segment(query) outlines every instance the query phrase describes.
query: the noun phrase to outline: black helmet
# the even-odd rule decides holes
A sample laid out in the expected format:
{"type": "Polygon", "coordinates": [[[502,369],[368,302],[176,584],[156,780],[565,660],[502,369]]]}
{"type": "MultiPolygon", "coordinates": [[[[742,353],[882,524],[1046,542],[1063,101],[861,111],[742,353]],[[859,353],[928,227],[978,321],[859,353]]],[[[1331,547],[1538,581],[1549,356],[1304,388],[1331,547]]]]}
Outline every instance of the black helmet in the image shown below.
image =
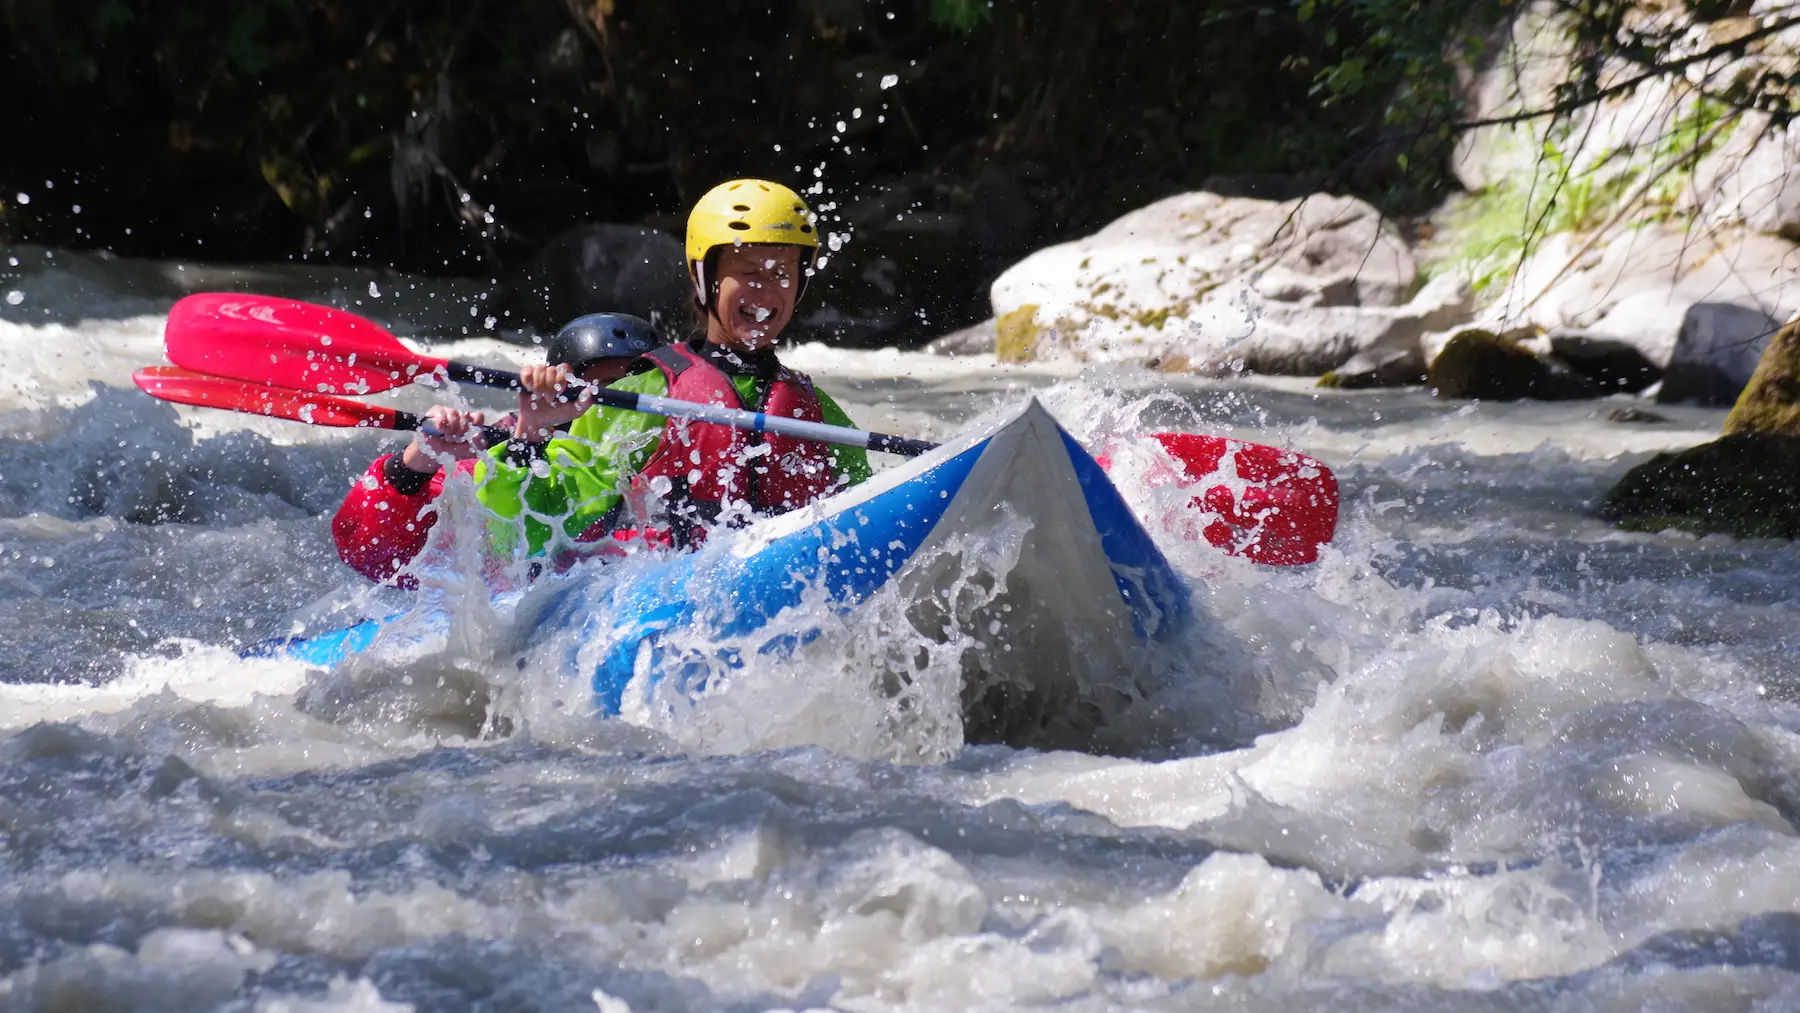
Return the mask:
{"type": "Polygon", "coordinates": [[[635,357],[650,351],[662,343],[659,335],[649,322],[628,314],[599,313],[581,316],[566,324],[550,341],[547,348],[548,364],[567,364],[577,373],[594,361],[608,358],[635,357]]]}

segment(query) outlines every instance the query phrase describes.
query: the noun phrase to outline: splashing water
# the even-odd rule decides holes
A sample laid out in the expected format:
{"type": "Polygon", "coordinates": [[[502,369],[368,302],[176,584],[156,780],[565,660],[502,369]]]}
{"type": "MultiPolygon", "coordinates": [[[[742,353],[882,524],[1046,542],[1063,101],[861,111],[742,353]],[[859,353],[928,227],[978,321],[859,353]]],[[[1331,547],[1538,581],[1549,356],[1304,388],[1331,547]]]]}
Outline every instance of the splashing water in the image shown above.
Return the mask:
{"type": "MultiPolygon", "coordinates": [[[[1800,559],[1787,543],[1619,534],[1590,518],[1590,503],[1645,453],[1709,439],[1720,413],[1659,406],[1675,424],[1624,430],[1587,404],[1452,405],[1412,392],[1314,392],[1296,383],[1189,380],[1113,368],[999,368],[967,360],[801,348],[783,358],[814,373],[867,428],[942,438],[988,406],[1031,390],[1087,445],[1171,427],[1276,442],[1323,457],[1338,471],[1346,505],[1338,539],[1312,567],[1264,568],[1168,530],[1183,494],[1144,482],[1155,454],[1127,441],[1111,464],[1121,491],[1186,578],[1203,621],[1156,663],[1094,698],[1097,720],[1021,747],[973,746],[962,715],[981,630],[945,638],[893,593],[840,617],[814,597],[753,639],[665,645],[699,656],[697,695],[639,687],[623,721],[595,718],[589,688],[559,663],[594,646],[528,627],[537,587],[492,598],[470,489],[450,483],[422,601],[375,650],[330,672],[237,654],[265,638],[413,608],[419,596],[367,588],[336,562],[326,526],[344,487],[393,437],[168,408],[121,388],[131,365],[155,361],[155,318],[73,324],[0,324],[0,350],[20,371],[0,397],[0,1006],[10,1009],[1017,1009],[1788,1009],[1800,1004],[1800,677],[1795,668],[1800,559]],[[794,649],[759,655],[756,646],[784,633],[794,649]]],[[[1003,603],[1010,563],[1030,548],[1028,525],[1001,518],[955,545],[934,602],[967,619],[1003,603]]],[[[624,583],[655,569],[646,557],[569,578],[624,583]]]]}

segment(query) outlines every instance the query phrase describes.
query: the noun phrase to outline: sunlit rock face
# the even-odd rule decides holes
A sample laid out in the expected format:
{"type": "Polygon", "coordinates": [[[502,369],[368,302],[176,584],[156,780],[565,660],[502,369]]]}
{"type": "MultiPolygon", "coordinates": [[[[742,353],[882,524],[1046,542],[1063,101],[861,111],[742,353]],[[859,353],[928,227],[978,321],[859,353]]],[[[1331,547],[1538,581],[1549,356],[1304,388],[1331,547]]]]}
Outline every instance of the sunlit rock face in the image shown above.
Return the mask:
{"type": "Polygon", "coordinates": [[[1166,368],[1208,371],[1245,368],[1266,372],[1308,374],[1329,370],[1359,352],[1388,347],[1416,347],[1419,333],[1454,323],[1466,294],[1434,288],[1417,301],[1418,271],[1407,242],[1371,205],[1353,198],[1322,194],[1281,202],[1194,192],[1169,198],[1128,214],[1088,237],[1039,251],[1004,273],[992,286],[992,303],[1001,328],[1000,352],[1013,358],[1153,362],[1166,368]]]}

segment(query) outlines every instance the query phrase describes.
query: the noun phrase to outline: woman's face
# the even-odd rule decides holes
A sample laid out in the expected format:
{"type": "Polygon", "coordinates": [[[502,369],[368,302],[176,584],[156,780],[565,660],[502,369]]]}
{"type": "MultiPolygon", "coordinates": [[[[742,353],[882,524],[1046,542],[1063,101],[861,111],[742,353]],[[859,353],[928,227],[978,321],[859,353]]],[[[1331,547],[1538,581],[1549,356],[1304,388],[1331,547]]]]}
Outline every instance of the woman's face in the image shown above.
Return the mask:
{"type": "Polygon", "coordinates": [[[708,341],[744,351],[756,351],[773,346],[791,318],[797,297],[800,267],[800,249],[790,246],[744,246],[722,248],[718,257],[717,269],[719,285],[714,317],[708,323],[708,341]]]}

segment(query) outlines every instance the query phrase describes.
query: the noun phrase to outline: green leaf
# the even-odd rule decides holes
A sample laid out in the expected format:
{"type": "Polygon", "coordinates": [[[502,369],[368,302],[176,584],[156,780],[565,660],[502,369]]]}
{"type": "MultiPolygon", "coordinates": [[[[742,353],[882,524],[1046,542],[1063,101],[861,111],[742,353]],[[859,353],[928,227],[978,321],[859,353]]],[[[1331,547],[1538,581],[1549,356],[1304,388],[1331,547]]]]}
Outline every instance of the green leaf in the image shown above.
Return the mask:
{"type": "Polygon", "coordinates": [[[992,9],[988,0],[931,0],[931,17],[933,22],[965,35],[992,21],[992,9]]]}

